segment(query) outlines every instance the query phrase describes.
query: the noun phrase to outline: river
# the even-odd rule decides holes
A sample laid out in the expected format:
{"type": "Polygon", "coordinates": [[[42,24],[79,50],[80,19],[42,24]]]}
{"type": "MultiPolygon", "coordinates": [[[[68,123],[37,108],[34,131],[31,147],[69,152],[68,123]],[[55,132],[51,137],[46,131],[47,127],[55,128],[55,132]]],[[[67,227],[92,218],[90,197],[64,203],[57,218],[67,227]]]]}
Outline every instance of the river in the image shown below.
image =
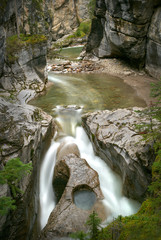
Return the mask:
{"type": "Polygon", "coordinates": [[[133,214],[137,212],[140,206],[139,203],[122,195],[122,182],[120,177],[109,168],[105,162],[94,154],[92,146],[84,130],[81,126],[81,114],[84,112],[89,112],[97,110],[112,109],[135,106],[142,107],[146,106],[145,102],[137,96],[135,91],[128,85],[124,83],[122,79],[106,75],[108,74],[91,74],[84,73],[74,74],[54,74],[53,72],[49,72],[48,77],[49,81],[53,82],[53,84],[44,95],[40,96],[30,103],[39,107],[56,118],[56,119],[59,124],[59,132],[54,137],[41,165],[40,176],[40,220],[41,230],[46,224],[49,216],[55,205],[55,198],[53,190],[52,182],[56,156],[56,152],[58,147],[63,140],[76,143],[80,151],[82,158],[85,158],[91,167],[98,172],[102,193],[103,191],[104,198],[103,202],[105,207],[111,212],[104,224],[105,225],[119,215],[125,216],[133,214]],[[71,106],[66,108],[67,105],[71,106]]]}

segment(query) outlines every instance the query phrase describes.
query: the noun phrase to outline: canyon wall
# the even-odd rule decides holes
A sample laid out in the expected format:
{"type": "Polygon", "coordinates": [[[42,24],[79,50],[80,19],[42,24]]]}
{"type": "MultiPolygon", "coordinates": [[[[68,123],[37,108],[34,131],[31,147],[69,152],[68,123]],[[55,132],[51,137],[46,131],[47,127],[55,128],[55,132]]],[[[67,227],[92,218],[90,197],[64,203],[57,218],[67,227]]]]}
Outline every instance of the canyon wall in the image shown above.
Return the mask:
{"type": "Polygon", "coordinates": [[[161,24],[160,26],[161,18],[161,3],[158,1],[153,1],[151,0],[147,1],[137,0],[129,1],[115,0],[117,1],[109,0],[96,0],[95,16],[92,22],[92,27],[91,31],[86,48],[86,52],[90,54],[94,55],[100,58],[113,57],[119,57],[124,59],[139,67],[145,67],[149,74],[155,77],[159,78],[161,75],[161,24]]]}
{"type": "Polygon", "coordinates": [[[15,8],[14,1],[9,0],[7,1],[3,0],[0,10],[0,77],[0,89],[1,87],[0,95],[4,95],[2,90],[6,90],[13,95],[22,90],[26,89],[30,89],[32,93],[36,93],[41,91],[45,88],[46,76],[45,70],[46,66],[46,60],[47,46],[51,40],[51,34],[52,22],[53,20],[51,10],[52,4],[51,0],[39,2],[38,0],[31,1],[27,0],[17,1],[17,18],[15,8]],[[20,33],[25,35],[30,36],[34,35],[35,37],[29,39],[25,38],[20,40],[15,37],[17,33],[17,26],[16,21],[18,21],[19,29],[20,33]]]}
{"type": "MultiPolygon", "coordinates": [[[[18,187],[23,191],[16,200],[17,209],[4,216],[0,216],[0,238],[5,240],[18,239],[31,239],[31,235],[35,239],[39,230],[38,218],[39,210],[39,170],[42,158],[44,153],[47,148],[55,130],[55,125],[52,117],[35,107],[25,104],[33,97],[44,90],[47,79],[46,62],[47,47],[51,40],[52,14],[52,0],[43,1],[35,0],[23,0],[17,1],[17,18],[15,8],[15,1],[11,0],[2,0],[0,6],[0,124],[0,170],[2,170],[7,161],[18,156],[23,163],[27,163],[32,162],[33,169],[32,174],[22,179],[18,187]],[[18,20],[19,29],[21,34],[21,39],[17,39],[17,27],[16,20],[18,20]]],[[[4,196],[11,197],[11,191],[7,184],[0,185],[0,197],[4,196]]]]}
{"type": "Polygon", "coordinates": [[[87,0],[58,0],[54,2],[54,18],[52,32],[53,40],[57,40],[65,35],[70,34],[78,27],[80,22],[86,20],[87,20],[90,18],[89,7],[89,1],[87,0]]]}

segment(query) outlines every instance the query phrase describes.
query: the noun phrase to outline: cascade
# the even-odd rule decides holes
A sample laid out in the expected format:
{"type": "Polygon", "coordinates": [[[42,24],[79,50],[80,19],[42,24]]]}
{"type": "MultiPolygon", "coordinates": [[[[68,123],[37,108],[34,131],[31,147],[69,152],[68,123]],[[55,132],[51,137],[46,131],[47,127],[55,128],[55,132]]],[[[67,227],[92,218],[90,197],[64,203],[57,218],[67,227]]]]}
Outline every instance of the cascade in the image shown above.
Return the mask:
{"type": "Polygon", "coordinates": [[[41,214],[40,217],[40,221],[41,229],[46,225],[49,216],[55,205],[54,193],[53,191],[52,182],[56,157],[56,152],[58,147],[62,141],[76,143],[80,151],[81,157],[85,159],[92,168],[98,172],[100,182],[100,186],[104,197],[103,203],[108,210],[110,209],[110,215],[103,224],[105,225],[119,215],[125,216],[133,214],[139,210],[140,204],[132,199],[129,199],[122,195],[122,182],[120,177],[112,171],[102,159],[95,155],[93,150],[92,145],[87,136],[83,128],[76,124],[80,125],[81,109],[75,110],[73,105],[66,109],[58,106],[56,109],[57,115],[57,120],[61,125],[65,136],[56,138],[58,139],[53,141],[45,157],[41,167],[40,174],[40,210],[41,214]]]}

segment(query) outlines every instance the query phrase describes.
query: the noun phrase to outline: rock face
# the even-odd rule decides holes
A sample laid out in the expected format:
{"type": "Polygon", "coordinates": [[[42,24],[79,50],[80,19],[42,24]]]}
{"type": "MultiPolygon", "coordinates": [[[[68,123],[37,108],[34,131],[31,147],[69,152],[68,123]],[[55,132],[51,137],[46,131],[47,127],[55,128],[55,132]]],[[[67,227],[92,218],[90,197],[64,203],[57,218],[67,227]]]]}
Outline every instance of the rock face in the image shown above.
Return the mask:
{"type": "Polygon", "coordinates": [[[54,18],[52,32],[53,36],[53,40],[57,40],[65,35],[69,34],[70,33],[75,29],[78,27],[80,21],[89,19],[89,14],[88,7],[89,1],[87,0],[76,0],[78,1],[70,0],[58,0],[54,2],[54,18]],[[64,15],[65,17],[65,22],[64,19],[64,15]]]}
{"type": "MultiPolygon", "coordinates": [[[[47,224],[43,230],[42,229],[41,235],[39,239],[43,240],[44,239],[61,239],[61,237],[68,236],[68,234],[77,231],[83,231],[81,230],[87,231],[85,224],[88,217],[94,209],[99,212],[102,207],[102,203],[101,201],[103,198],[102,191],[101,193],[99,182],[98,175],[87,163],[85,159],[82,159],[73,154],[69,154],[64,157],[56,163],[54,174],[53,185],[61,183],[66,182],[62,195],[55,208],[52,212],[50,216],[47,224]],[[74,193],[77,191],[81,191],[86,190],[92,192],[96,197],[95,204],[89,208],[91,209],[85,210],[81,209],[80,207],[76,206],[74,199],[74,193]]],[[[105,210],[104,213],[105,216],[105,210]]]]}
{"type": "MultiPolygon", "coordinates": [[[[35,189],[38,189],[38,171],[40,164],[42,154],[48,138],[50,139],[54,132],[55,126],[52,117],[48,115],[39,109],[35,107],[27,105],[22,105],[10,103],[1,98],[0,99],[0,147],[1,151],[0,156],[0,165],[2,169],[6,161],[12,158],[20,157],[21,161],[25,163],[32,161],[33,169],[32,176],[25,177],[21,183],[20,187],[24,194],[19,202],[18,207],[13,216],[11,215],[7,221],[7,225],[3,225],[5,218],[1,218],[0,235],[3,239],[27,239],[28,234],[30,234],[35,223],[36,227],[37,215],[39,206],[38,201],[38,190],[36,193],[35,189]],[[10,237],[8,235],[10,231],[10,237]]],[[[3,192],[3,196],[9,196],[10,192],[8,188],[2,185],[0,187],[0,192],[4,191],[3,192]]]]}
{"type": "MultiPolygon", "coordinates": [[[[19,43],[19,47],[15,50],[14,42],[8,46],[7,41],[8,37],[12,36],[17,34],[16,25],[16,19],[15,12],[14,1],[8,0],[10,1],[3,1],[2,6],[0,10],[0,72],[0,88],[12,92],[13,96],[15,92],[19,91],[26,89],[30,89],[30,94],[34,95],[35,94],[43,90],[45,86],[45,82],[47,78],[46,73],[46,62],[47,42],[39,42],[38,40],[36,44],[29,44],[23,48],[19,43]],[[14,56],[14,60],[9,59],[10,56],[7,52],[7,47],[11,54],[15,52],[14,56]],[[11,47],[13,50],[12,52],[11,47]]],[[[48,43],[51,38],[50,32],[52,24],[52,16],[53,15],[49,14],[52,1],[50,0],[39,3],[35,1],[30,2],[30,3],[26,0],[22,1],[18,1],[17,4],[18,19],[20,31],[21,33],[30,34],[42,34],[48,37],[48,43]]]]}
{"type": "Polygon", "coordinates": [[[158,7],[153,16],[153,9],[157,6],[157,2],[151,1],[143,1],[139,0],[135,1],[109,0],[111,1],[103,0],[96,0],[95,18],[93,19],[91,33],[89,37],[86,49],[87,53],[91,53],[96,56],[101,58],[110,57],[121,57],[130,60],[134,64],[140,66],[144,66],[146,57],[147,54],[147,61],[146,59],[147,68],[150,74],[156,75],[154,72],[158,72],[158,63],[156,63],[159,59],[160,62],[160,46],[161,42],[160,29],[160,15],[161,9],[158,7]],[[150,63],[151,54],[155,55],[155,70],[150,69],[150,64],[152,64],[153,60],[150,63]],[[147,36],[149,40],[147,45],[147,36]]]}
{"type": "Polygon", "coordinates": [[[0,80],[0,85],[4,90],[15,92],[13,91],[19,92],[24,89],[28,89],[32,92],[37,93],[41,92],[44,89],[46,81],[47,78],[45,69],[46,65],[46,54],[47,50],[46,43],[42,44],[43,43],[32,46],[29,46],[25,48],[23,48],[16,54],[17,58],[17,59],[14,63],[10,63],[6,61],[4,65],[3,75],[0,80]]]}
{"type": "Polygon", "coordinates": [[[145,143],[145,141],[141,141],[142,137],[136,130],[136,124],[141,124],[139,123],[148,121],[142,117],[136,112],[137,108],[131,109],[119,109],[114,111],[110,111],[106,110],[84,115],[82,119],[84,127],[93,145],[96,154],[98,154],[101,158],[105,160],[109,166],[121,176],[123,181],[123,193],[127,196],[134,199],[141,201],[144,199],[147,188],[150,183],[151,179],[151,166],[154,160],[154,155],[151,149],[151,144],[145,143]]]}
{"type": "Polygon", "coordinates": [[[155,11],[153,15],[149,29],[148,40],[147,47],[146,66],[146,70],[153,76],[159,79],[160,79],[161,75],[161,7],[158,7],[155,11]]]}
{"type": "MultiPolygon", "coordinates": [[[[16,1],[17,5],[17,11],[20,33],[27,34],[39,34],[44,37],[42,42],[38,39],[27,44],[23,45],[18,42],[11,42],[10,46],[7,41],[17,33],[15,7],[15,1],[9,0],[8,1],[2,0],[0,5],[0,150],[0,171],[7,161],[12,158],[19,157],[24,164],[32,161],[33,171],[31,175],[24,178],[21,182],[19,188],[24,192],[17,201],[17,210],[0,219],[0,238],[5,240],[22,239],[35,239],[38,231],[37,217],[39,208],[38,183],[38,175],[40,163],[44,153],[48,146],[50,140],[54,133],[54,124],[52,117],[43,112],[39,109],[25,104],[37,93],[43,91],[46,81],[46,59],[47,43],[49,43],[51,38],[50,29],[51,31],[52,17],[50,10],[52,7],[52,0],[42,1],[30,1],[26,0],[20,1],[16,1]],[[14,54],[14,59],[9,59],[8,50],[11,56],[14,54]],[[44,40],[46,35],[49,41],[44,40]]],[[[11,196],[10,190],[7,185],[0,185],[0,196],[11,196]]]]}

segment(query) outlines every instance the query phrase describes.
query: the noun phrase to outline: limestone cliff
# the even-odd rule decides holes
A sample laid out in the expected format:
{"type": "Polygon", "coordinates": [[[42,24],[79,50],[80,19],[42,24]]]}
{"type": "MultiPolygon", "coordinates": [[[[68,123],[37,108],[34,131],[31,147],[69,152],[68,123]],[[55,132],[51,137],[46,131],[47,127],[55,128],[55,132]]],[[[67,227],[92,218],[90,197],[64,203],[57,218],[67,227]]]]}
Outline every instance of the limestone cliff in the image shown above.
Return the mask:
{"type": "Polygon", "coordinates": [[[17,18],[16,15],[14,1],[10,0],[7,1],[3,0],[2,8],[1,6],[0,11],[0,56],[0,88],[8,91],[12,92],[12,96],[15,91],[20,91],[24,89],[29,89],[34,91],[31,92],[39,92],[44,89],[46,76],[45,77],[46,58],[47,44],[51,38],[52,15],[51,13],[52,1],[50,0],[46,1],[28,0],[17,1],[17,18]],[[34,35],[38,39],[32,39],[29,43],[29,40],[24,38],[20,40],[14,38],[18,31],[17,29],[25,36],[30,36],[34,35]],[[42,41],[42,36],[45,38],[42,41]],[[19,28],[17,27],[17,20],[19,28]]]}
{"type": "MultiPolygon", "coordinates": [[[[48,115],[39,109],[35,107],[28,105],[22,105],[15,103],[10,103],[2,98],[0,98],[0,149],[1,149],[0,156],[0,164],[1,170],[7,161],[13,158],[18,157],[25,163],[32,162],[33,172],[31,176],[26,177],[21,181],[20,188],[24,193],[21,198],[17,202],[18,206],[16,211],[10,215],[7,216],[7,222],[5,217],[0,217],[0,239],[28,239],[29,234],[33,233],[32,231],[34,227],[35,234],[38,229],[37,218],[39,206],[38,186],[39,169],[45,146],[48,142],[48,141],[54,133],[54,123],[52,117],[48,115]]],[[[0,189],[3,196],[10,196],[10,189],[6,186],[1,185],[0,189]]]]}
{"type": "Polygon", "coordinates": [[[87,53],[92,53],[100,58],[111,57],[119,57],[123,58],[140,67],[145,65],[148,72],[152,75],[156,77],[160,77],[161,73],[161,60],[160,56],[161,48],[160,22],[161,10],[159,1],[143,1],[139,0],[135,1],[109,0],[96,0],[95,16],[92,22],[92,26],[91,33],[89,37],[86,49],[87,53]]]}
{"type": "MultiPolygon", "coordinates": [[[[13,0],[2,0],[0,6],[0,171],[7,161],[12,158],[19,157],[22,162],[27,163],[31,161],[33,166],[32,176],[24,177],[19,186],[23,193],[16,202],[17,208],[14,213],[10,213],[6,216],[0,218],[0,239],[29,239],[36,237],[38,229],[37,219],[39,206],[38,197],[38,178],[39,168],[43,154],[46,148],[45,144],[49,144],[48,139],[50,140],[54,132],[54,123],[52,117],[47,115],[39,109],[26,104],[34,95],[40,92],[45,88],[46,78],[46,59],[47,45],[51,38],[50,32],[52,23],[52,16],[50,11],[53,1],[49,0],[45,1],[31,0],[16,1],[17,5],[17,18],[13,0]],[[20,39],[16,36],[18,27],[15,20],[18,20],[19,29],[21,34],[20,39]]],[[[10,188],[6,185],[0,185],[0,196],[11,196],[10,188]]]]}
{"type": "Polygon", "coordinates": [[[89,13],[89,1],[87,0],[75,0],[77,1],[71,0],[56,0],[54,4],[54,17],[53,26],[52,30],[53,40],[57,40],[65,35],[69,34],[75,29],[76,29],[81,21],[86,20],[90,18],[89,13]]]}

